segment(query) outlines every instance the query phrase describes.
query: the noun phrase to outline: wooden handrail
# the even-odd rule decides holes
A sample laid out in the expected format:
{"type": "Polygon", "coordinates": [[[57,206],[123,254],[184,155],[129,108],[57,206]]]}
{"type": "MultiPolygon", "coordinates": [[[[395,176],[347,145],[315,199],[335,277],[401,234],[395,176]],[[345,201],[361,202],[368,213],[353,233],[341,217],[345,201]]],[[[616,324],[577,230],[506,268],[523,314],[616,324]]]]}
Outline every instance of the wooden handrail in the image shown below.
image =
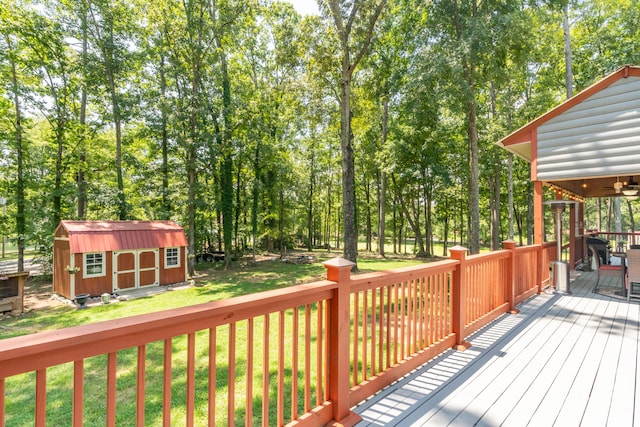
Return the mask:
{"type": "Polygon", "coordinates": [[[172,400],[172,351],[174,338],[186,336],[185,367],[185,426],[203,423],[196,420],[197,333],[208,330],[208,423],[217,423],[215,416],[217,362],[220,328],[228,328],[228,349],[223,353],[229,363],[226,417],[232,425],[239,404],[247,407],[243,414],[249,424],[254,416],[262,417],[264,423],[280,425],[319,426],[332,420],[347,426],[355,424],[359,419],[349,408],[449,348],[468,349],[467,336],[502,313],[516,311],[515,304],[540,290],[555,243],[519,247],[511,242],[504,242],[504,250],[471,256],[461,247],[451,248],[451,259],[418,266],[352,276],[350,262],[338,259],[325,263],[328,280],[197,305],[2,340],[0,347],[0,427],[5,427],[7,383],[5,379],[21,373],[36,372],[35,426],[46,424],[47,368],[73,361],[73,426],[83,425],[85,359],[100,355],[107,355],[106,388],[106,423],[113,426],[116,420],[118,351],[137,348],[134,366],[136,378],[135,400],[137,425],[144,423],[146,394],[145,379],[149,369],[147,344],[155,342],[163,343],[162,370],[162,416],[165,424],[170,421],[172,400]],[[246,397],[236,399],[234,388],[238,372],[235,359],[246,353],[246,397]],[[269,400],[269,365],[277,359],[276,400],[269,400]],[[253,390],[255,371],[258,365],[267,370],[262,375],[262,390],[253,390]],[[238,322],[248,325],[247,343],[239,344],[238,322]],[[303,349],[290,356],[284,354],[285,339],[303,349]],[[261,414],[253,409],[253,398],[259,393],[263,394],[261,414]],[[290,388],[284,386],[286,369],[295,375],[290,388]],[[262,353],[253,354],[257,341],[261,341],[262,353]],[[302,390],[299,398],[289,394],[298,389],[302,390]],[[284,406],[285,395],[291,403],[291,409],[284,406]],[[316,372],[313,385],[309,370],[316,372]],[[299,401],[304,407],[303,413],[298,413],[299,401]],[[278,354],[268,352],[275,346],[278,354]],[[260,322],[259,332],[253,325],[260,322]]]}
{"type": "Polygon", "coordinates": [[[235,322],[297,306],[330,299],[337,284],[330,281],[325,281],[288,288],[262,292],[218,301],[100,322],[5,339],[0,350],[0,379],[18,374],[91,357],[141,345],[229,323],[232,318],[235,322]]]}

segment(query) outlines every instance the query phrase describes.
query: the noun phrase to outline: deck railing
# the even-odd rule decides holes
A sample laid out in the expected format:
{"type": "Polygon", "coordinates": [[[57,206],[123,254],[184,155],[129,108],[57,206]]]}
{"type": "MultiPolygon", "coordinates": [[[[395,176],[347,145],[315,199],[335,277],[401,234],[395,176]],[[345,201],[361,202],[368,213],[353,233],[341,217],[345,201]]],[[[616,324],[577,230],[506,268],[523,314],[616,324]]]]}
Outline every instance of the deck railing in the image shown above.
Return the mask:
{"type": "Polygon", "coordinates": [[[351,407],[450,347],[466,349],[465,337],[541,289],[547,268],[543,263],[554,252],[541,245],[516,248],[513,242],[505,242],[505,250],[467,257],[465,248],[451,248],[452,259],[413,267],[352,276],[350,263],[339,258],[325,263],[328,280],[221,301],[2,340],[0,344],[0,427],[15,425],[135,425],[139,426],[198,425],[323,425],[334,419],[352,426],[359,418],[349,411],[351,407]]]}

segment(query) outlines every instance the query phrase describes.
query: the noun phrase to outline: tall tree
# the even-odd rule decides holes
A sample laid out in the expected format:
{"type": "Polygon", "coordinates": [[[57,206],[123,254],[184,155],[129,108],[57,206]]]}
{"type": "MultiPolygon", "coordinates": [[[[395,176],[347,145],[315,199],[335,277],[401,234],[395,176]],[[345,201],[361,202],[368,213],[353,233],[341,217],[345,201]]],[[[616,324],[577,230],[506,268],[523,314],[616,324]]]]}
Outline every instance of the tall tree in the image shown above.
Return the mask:
{"type": "Polygon", "coordinates": [[[117,190],[118,219],[128,219],[130,215],[125,189],[123,173],[123,123],[126,118],[127,74],[135,63],[134,49],[137,44],[135,35],[137,30],[135,23],[136,10],[133,4],[121,1],[88,0],[88,15],[87,24],[89,40],[98,53],[97,60],[102,70],[102,83],[109,101],[110,111],[110,118],[113,122],[115,137],[115,167],[117,190]]]}
{"type": "Polygon", "coordinates": [[[344,241],[344,257],[355,263],[357,259],[357,252],[358,235],[356,224],[355,170],[353,147],[353,136],[351,126],[352,113],[351,108],[351,84],[354,72],[357,66],[369,49],[375,25],[386,3],[386,0],[356,0],[352,1],[336,0],[328,0],[329,6],[338,35],[341,48],[341,59],[340,102],[341,120],[340,133],[342,164],[342,185],[344,241]]]}
{"type": "Polygon", "coordinates": [[[3,64],[3,70],[4,77],[2,81],[6,82],[5,92],[10,96],[13,103],[13,113],[10,119],[13,126],[13,133],[10,137],[15,154],[16,176],[15,186],[16,216],[16,228],[18,253],[17,268],[19,272],[24,271],[24,257],[26,230],[25,191],[24,157],[25,149],[22,100],[24,83],[21,79],[18,62],[23,52],[19,40],[13,32],[14,27],[24,24],[15,19],[19,16],[16,11],[5,6],[0,9],[0,54],[3,64]]]}

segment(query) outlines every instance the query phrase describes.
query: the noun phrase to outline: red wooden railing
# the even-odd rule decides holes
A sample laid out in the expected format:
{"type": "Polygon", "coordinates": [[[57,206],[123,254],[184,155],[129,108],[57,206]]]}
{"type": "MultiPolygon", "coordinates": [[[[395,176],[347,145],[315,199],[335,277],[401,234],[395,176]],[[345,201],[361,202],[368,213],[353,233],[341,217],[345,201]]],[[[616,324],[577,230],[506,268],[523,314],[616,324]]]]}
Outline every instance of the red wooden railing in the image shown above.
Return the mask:
{"type": "Polygon", "coordinates": [[[452,248],[452,259],[408,268],[350,276],[351,263],[338,259],[325,263],[329,280],[199,305],[25,336],[0,340],[0,427],[28,424],[37,426],[94,424],[112,426],[123,424],[148,425],[281,425],[318,426],[334,420],[352,426],[359,418],[348,409],[447,349],[468,347],[465,337],[541,289],[543,280],[548,278],[548,260],[556,246],[538,245],[516,248],[513,242],[505,242],[505,250],[467,257],[465,248],[452,248]],[[72,408],[67,414],[59,408],[72,408]]]}

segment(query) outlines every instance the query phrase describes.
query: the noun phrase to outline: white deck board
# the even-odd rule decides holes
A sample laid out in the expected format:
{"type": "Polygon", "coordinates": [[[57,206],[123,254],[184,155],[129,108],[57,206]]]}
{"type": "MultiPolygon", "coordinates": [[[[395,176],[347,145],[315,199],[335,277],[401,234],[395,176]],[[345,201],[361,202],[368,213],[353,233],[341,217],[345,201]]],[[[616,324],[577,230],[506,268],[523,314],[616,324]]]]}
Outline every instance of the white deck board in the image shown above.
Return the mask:
{"type": "MultiPolygon", "coordinates": [[[[364,418],[357,426],[525,426],[632,426],[640,423],[640,385],[636,379],[640,357],[638,351],[640,304],[593,293],[594,273],[583,273],[572,285],[572,295],[540,294],[517,307],[522,311],[515,315],[504,315],[469,339],[473,346],[465,352],[448,351],[353,409],[364,418]]],[[[599,285],[619,286],[619,281],[599,285]]]]}

